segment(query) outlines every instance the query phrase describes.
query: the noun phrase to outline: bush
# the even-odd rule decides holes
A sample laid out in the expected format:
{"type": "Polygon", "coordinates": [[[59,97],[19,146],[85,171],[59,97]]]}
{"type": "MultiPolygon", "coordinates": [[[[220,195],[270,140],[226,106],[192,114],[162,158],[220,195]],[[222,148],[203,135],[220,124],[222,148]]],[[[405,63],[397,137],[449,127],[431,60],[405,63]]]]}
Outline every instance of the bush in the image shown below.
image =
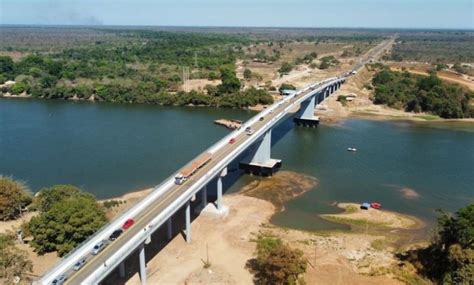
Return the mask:
{"type": "Polygon", "coordinates": [[[14,219],[21,215],[24,208],[31,203],[32,199],[31,193],[29,189],[23,182],[17,181],[7,177],[0,176],[0,219],[4,221],[14,219]]]}
{"type": "Polygon", "coordinates": [[[301,280],[303,284],[305,282],[299,277],[306,272],[307,262],[303,255],[303,252],[297,249],[292,249],[286,245],[279,239],[267,236],[260,235],[257,240],[256,257],[247,261],[246,266],[254,276],[254,284],[298,284],[301,280]]]}
{"type": "Polygon", "coordinates": [[[14,279],[18,277],[21,279],[30,272],[31,272],[33,268],[32,263],[28,258],[27,252],[19,249],[15,247],[14,238],[15,237],[3,234],[0,234],[0,280],[3,280],[7,284],[15,284],[14,279]]]}

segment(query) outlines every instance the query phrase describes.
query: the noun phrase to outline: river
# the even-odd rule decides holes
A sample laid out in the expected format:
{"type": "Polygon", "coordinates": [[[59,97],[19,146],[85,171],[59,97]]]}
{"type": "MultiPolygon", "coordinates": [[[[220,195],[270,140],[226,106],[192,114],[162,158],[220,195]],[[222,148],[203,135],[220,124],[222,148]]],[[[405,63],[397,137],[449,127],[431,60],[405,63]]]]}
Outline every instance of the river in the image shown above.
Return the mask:
{"type": "MultiPolygon", "coordinates": [[[[249,111],[203,108],[187,108],[62,101],[56,100],[0,99],[0,173],[25,181],[33,191],[56,184],[74,184],[101,198],[115,197],[131,191],[143,189],[156,185],[228,132],[225,128],[214,125],[212,121],[219,118],[249,119],[254,113],[249,111]]],[[[350,119],[337,126],[322,125],[315,129],[297,128],[288,118],[273,131],[272,156],[283,160],[283,170],[301,172],[318,178],[319,186],[285,205],[286,211],[276,214],[272,222],[278,225],[309,230],[338,228],[337,225],[319,219],[317,214],[338,212],[333,203],[347,201],[351,202],[380,201],[384,208],[417,216],[431,224],[436,220],[436,208],[453,211],[474,201],[474,124],[450,124],[350,119]],[[357,147],[356,153],[346,151],[346,147],[357,147]]],[[[239,176],[228,192],[236,191],[244,184],[257,177],[239,176]]]]}

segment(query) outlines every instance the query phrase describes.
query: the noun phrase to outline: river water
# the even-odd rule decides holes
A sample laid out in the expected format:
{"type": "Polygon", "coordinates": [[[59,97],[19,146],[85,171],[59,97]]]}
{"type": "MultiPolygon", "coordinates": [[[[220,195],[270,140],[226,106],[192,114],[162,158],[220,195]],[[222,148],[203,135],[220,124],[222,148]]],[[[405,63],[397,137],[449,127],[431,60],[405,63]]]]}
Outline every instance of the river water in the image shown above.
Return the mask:
{"type": "MultiPolygon", "coordinates": [[[[226,134],[229,130],[211,123],[217,118],[249,119],[254,113],[249,111],[202,108],[185,108],[44,100],[0,99],[0,173],[25,181],[34,190],[57,184],[74,184],[101,198],[115,197],[131,191],[147,188],[157,184],[226,134]]],[[[338,212],[334,202],[380,201],[384,208],[417,216],[431,224],[435,221],[437,208],[453,211],[474,201],[474,124],[447,123],[419,123],[378,121],[351,119],[337,126],[322,125],[316,129],[296,128],[288,118],[273,131],[272,156],[283,160],[283,170],[301,172],[318,178],[320,185],[286,205],[286,211],[276,214],[272,221],[278,225],[309,230],[340,228],[340,226],[319,219],[317,214],[338,212]],[[358,151],[354,153],[345,151],[347,147],[356,147],[358,151]]],[[[257,178],[233,173],[238,177],[230,187],[229,192],[236,191],[243,185],[257,178]]]]}

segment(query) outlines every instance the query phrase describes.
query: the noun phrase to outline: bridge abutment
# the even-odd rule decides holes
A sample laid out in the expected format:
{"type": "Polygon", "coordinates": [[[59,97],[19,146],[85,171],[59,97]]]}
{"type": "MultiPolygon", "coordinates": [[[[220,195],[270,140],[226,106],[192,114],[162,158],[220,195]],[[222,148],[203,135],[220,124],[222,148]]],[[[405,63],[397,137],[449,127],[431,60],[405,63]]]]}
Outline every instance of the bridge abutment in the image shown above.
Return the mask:
{"type": "Polygon", "coordinates": [[[190,206],[190,202],[189,200],[186,204],[185,215],[185,224],[186,228],[185,231],[186,241],[187,243],[191,243],[191,215],[190,206]]]}
{"type": "Polygon", "coordinates": [[[275,159],[270,158],[271,148],[271,128],[263,135],[263,139],[259,142],[255,150],[251,154],[248,160],[239,163],[239,168],[250,174],[264,176],[272,176],[281,166],[281,160],[275,159]]]}

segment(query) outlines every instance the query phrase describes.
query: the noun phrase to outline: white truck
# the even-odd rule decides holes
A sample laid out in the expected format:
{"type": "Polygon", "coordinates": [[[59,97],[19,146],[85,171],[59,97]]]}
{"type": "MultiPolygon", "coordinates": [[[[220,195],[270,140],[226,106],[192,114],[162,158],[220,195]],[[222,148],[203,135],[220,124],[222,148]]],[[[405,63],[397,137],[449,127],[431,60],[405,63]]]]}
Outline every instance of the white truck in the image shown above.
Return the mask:
{"type": "Polygon", "coordinates": [[[181,185],[191,177],[197,170],[201,168],[211,160],[211,154],[209,153],[204,153],[196,159],[191,162],[182,169],[181,170],[175,177],[175,184],[180,185],[181,185]]]}

